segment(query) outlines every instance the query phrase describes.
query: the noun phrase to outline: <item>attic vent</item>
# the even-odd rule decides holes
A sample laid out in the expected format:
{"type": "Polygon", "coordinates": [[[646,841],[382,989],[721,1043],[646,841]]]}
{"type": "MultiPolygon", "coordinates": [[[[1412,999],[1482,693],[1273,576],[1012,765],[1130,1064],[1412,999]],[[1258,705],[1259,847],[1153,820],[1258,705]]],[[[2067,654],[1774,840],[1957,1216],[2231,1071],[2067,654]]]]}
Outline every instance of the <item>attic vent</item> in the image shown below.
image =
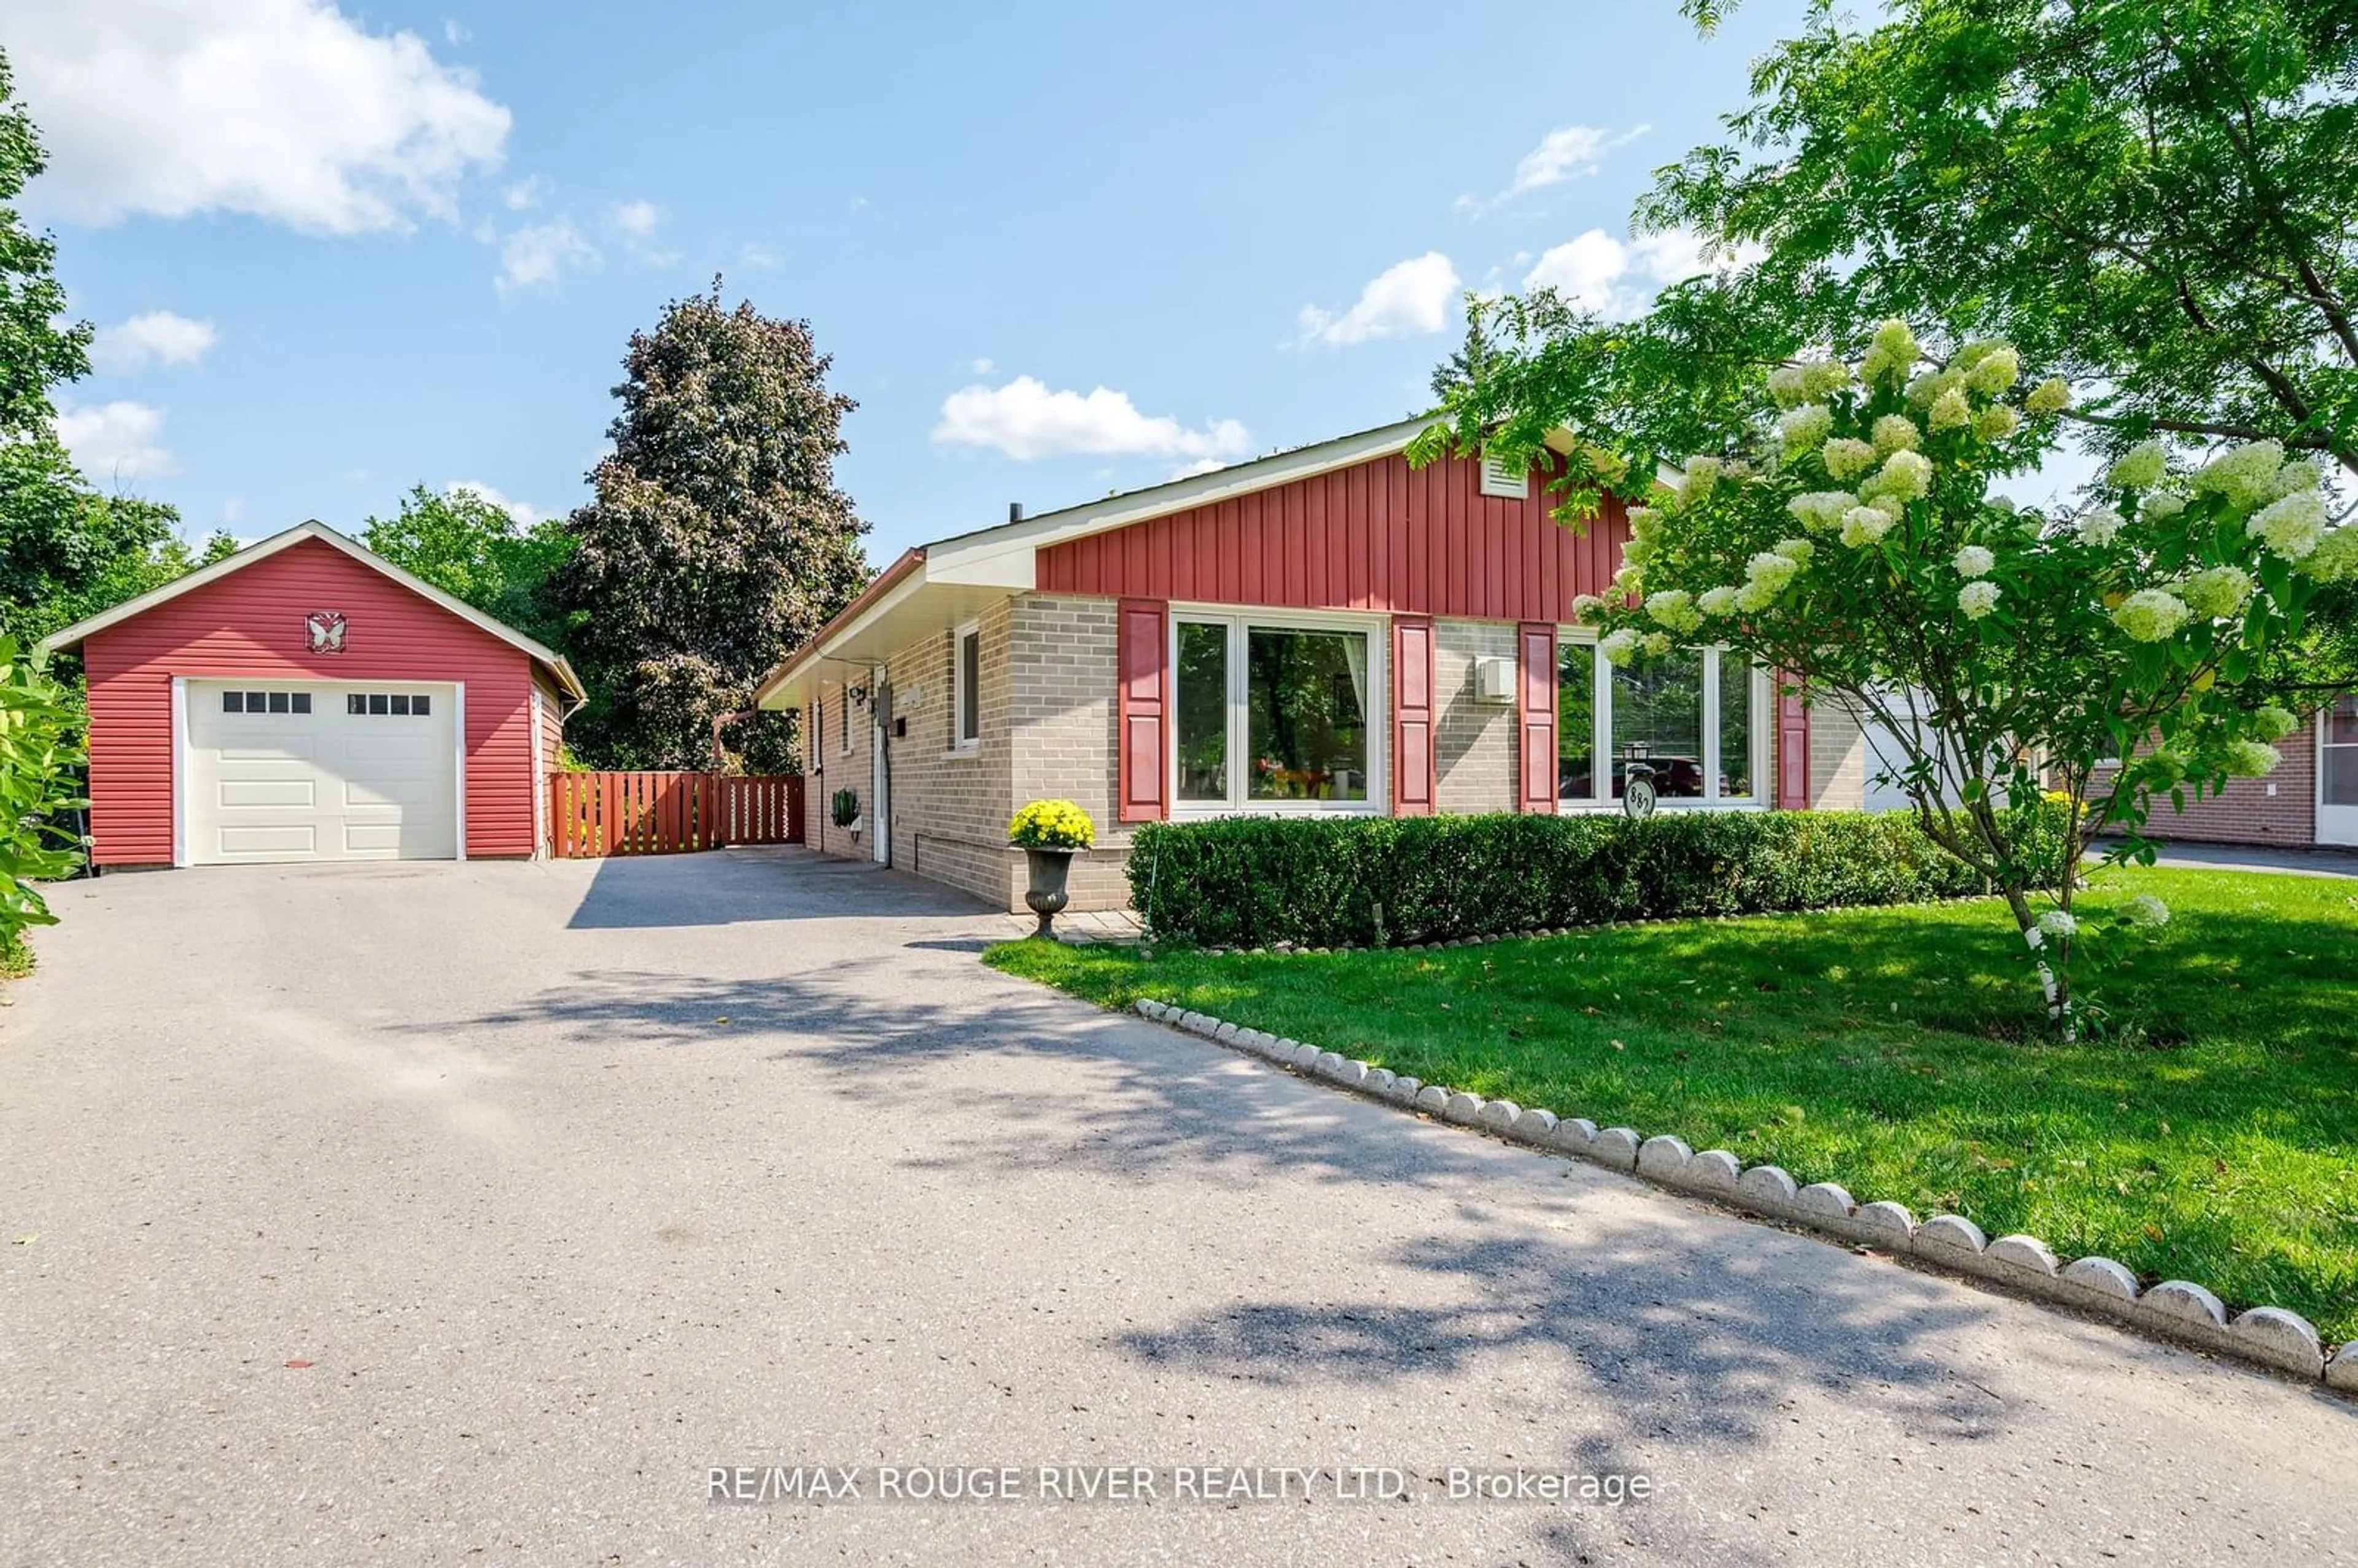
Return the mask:
{"type": "Polygon", "coordinates": [[[1529,469],[1527,464],[1486,455],[1482,460],[1479,491],[1483,496],[1519,500],[1528,499],[1529,469]]]}

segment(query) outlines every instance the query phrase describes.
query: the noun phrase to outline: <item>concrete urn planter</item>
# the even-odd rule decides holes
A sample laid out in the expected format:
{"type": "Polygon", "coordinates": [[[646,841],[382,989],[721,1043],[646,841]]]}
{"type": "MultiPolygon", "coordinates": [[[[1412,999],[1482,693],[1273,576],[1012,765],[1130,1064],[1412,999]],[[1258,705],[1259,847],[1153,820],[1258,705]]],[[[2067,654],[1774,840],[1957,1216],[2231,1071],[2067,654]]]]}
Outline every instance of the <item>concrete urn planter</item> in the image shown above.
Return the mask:
{"type": "Polygon", "coordinates": [[[1025,848],[1030,882],[1024,896],[1027,906],[1040,918],[1033,937],[1053,939],[1053,917],[1069,903],[1067,881],[1071,860],[1081,850],[1066,848],[1025,848]]]}

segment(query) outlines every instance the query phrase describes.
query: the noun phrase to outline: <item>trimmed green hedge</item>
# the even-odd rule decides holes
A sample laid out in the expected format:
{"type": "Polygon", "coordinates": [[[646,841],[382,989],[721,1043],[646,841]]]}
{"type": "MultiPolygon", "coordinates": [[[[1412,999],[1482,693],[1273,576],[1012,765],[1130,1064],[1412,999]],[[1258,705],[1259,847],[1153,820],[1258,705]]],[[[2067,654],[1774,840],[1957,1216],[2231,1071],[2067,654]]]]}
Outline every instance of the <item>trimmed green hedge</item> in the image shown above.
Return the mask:
{"type": "MultiPolygon", "coordinates": [[[[1244,816],[1141,826],[1127,865],[1134,905],[1156,935],[1205,945],[1345,946],[1397,944],[1620,920],[1743,914],[1926,901],[1982,892],[1982,880],[1929,842],[1907,814],[1772,811],[1663,813],[1643,822],[1602,814],[1293,818],[1244,816]]],[[[2055,813],[2028,810],[2016,819],[2050,856],[2061,851],[2055,813]]]]}

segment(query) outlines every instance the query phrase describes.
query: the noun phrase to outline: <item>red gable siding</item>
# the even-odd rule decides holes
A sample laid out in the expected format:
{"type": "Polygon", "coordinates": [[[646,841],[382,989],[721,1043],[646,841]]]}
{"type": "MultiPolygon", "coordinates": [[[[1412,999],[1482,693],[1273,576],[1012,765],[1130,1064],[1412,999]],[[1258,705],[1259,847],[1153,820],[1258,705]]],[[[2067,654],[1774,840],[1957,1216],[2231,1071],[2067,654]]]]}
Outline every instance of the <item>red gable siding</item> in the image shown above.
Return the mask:
{"type": "Polygon", "coordinates": [[[1416,470],[1396,455],[1043,549],[1038,557],[1037,583],[1042,591],[1312,609],[1358,609],[1504,621],[1564,621],[1575,594],[1602,591],[1617,567],[1628,524],[1618,503],[1578,532],[1553,520],[1549,493],[1536,476],[1523,502],[1482,496],[1477,462],[1454,457],[1416,470]]]}
{"type": "Polygon", "coordinates": [[[168,864],[172,858],[171,678],[251,676],[295,681],[458,681],[465,683],[466,849],[470,857],[531,855],[537,768],[532,755],[529,656],[324,543],[308,539],[88,638],[83,649],[88,686],[93,859],[100,864],[168,864]],[[347,652],[313,655],[305,650],[304,617],[320,610],[341,611],[349,621],[347,652]]]}

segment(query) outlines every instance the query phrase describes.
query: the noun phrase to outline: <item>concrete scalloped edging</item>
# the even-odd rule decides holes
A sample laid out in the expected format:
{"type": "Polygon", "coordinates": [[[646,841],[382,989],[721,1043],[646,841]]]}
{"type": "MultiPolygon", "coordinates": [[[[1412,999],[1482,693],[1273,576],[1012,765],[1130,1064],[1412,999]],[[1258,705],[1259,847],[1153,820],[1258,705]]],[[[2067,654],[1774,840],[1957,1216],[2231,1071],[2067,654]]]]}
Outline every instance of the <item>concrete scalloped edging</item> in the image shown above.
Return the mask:
{"type": "Polygon", "coordinates": [[[2022,1234],[1991,1239],[1970,1219],[1944,1213],[1919,1221],[1904,1206],[1889,1201],[1859,1202],[1834,1182],[1799,1185],[1782,1168],[1765,1164],[1746,1168],[1726,1150],[1694,1151],[1674,1135],[1643,1137],[1631,1128],[1598,1128],[1594,1122],[1402,1076],[1371,1064],[1143,998],[1133,1011],[1378,1100],[1541,1150],[1588,1160],[1667,1187],[1884,1250],[2305,1379],[2358,1397],[2358,1340],[2328,1356],[2315,1327],[2298,1314],[2267,1305],[2231,1315],[2212,1292],[2191,1281],[2166,1281],[2142,1292],[2133,1272],[2114,1260],[2092,1256],[2064,1263],[2041,1239],[2022,1234]]]}

